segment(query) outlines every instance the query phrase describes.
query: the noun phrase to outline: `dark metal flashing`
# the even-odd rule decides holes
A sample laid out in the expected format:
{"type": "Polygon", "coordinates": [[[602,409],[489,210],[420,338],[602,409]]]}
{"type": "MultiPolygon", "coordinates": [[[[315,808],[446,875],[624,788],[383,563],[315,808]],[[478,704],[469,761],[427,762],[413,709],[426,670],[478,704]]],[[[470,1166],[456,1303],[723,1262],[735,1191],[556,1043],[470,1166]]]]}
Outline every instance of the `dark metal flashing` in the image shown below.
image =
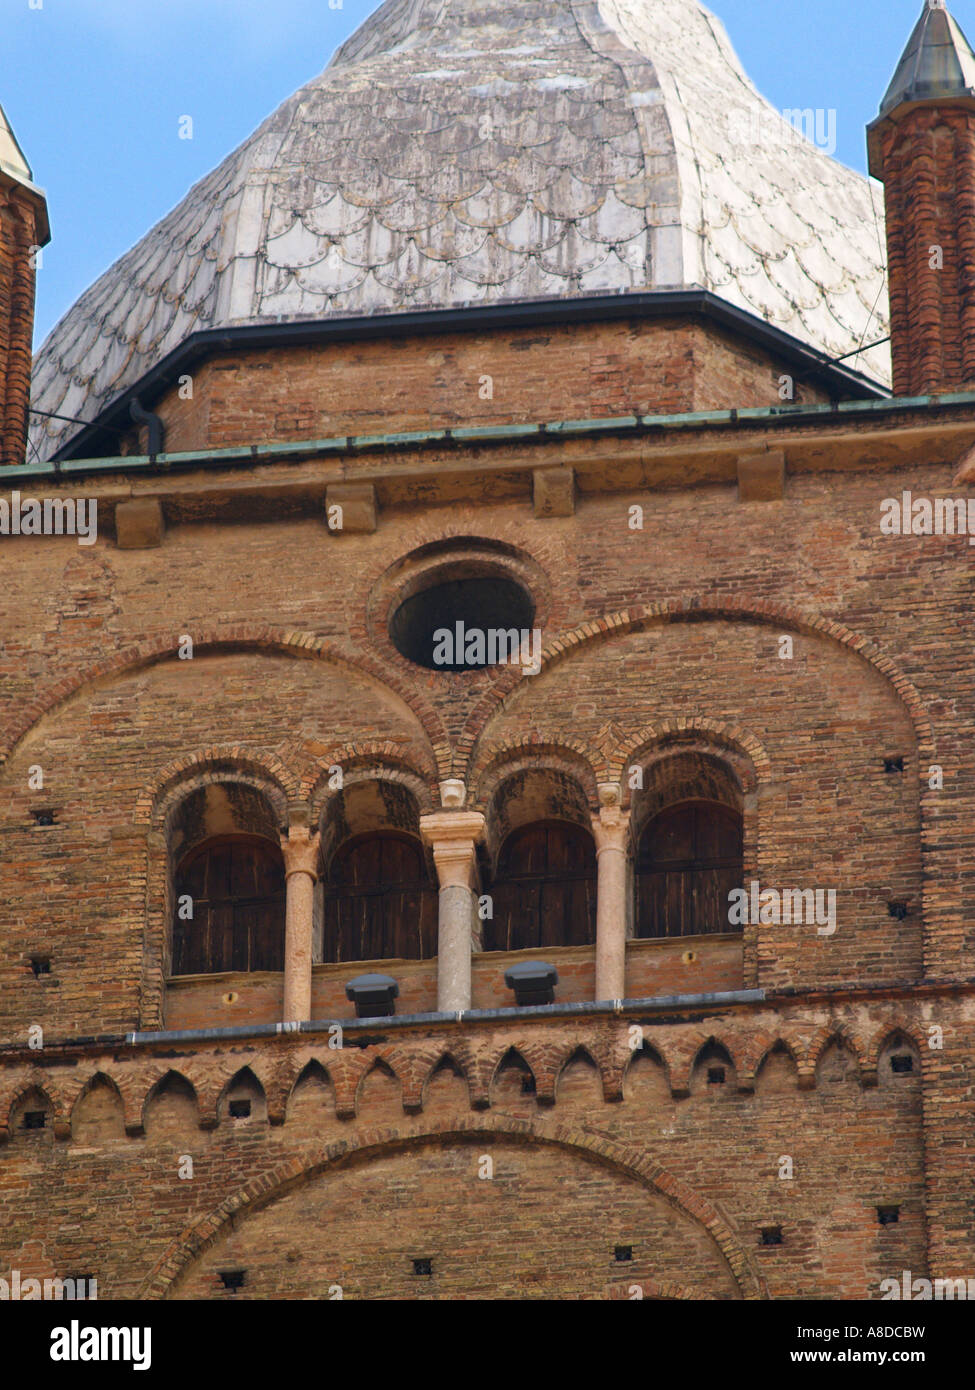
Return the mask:
{"type": "Polygon", "coordinates": [[[8,466],[1,471],[5,486],[45,480],[56,483],[107,475],[151,477],[176,473],[302,462],[359,453],[465,446],[500,447],[515,441],[540,445],[561,438],[604,437],[662,439],[679,432],[690,433],[707,430],[825,428],[850,421],[883,427],[891,417],[926,417],[945,410],[975,413],[975,392],[953,392],[944,394],[811,404],[796,404],[651,416],[602,417],[512,426],[490,426],[304,440],[275,444],[255,444],[154,455],[114,455],[8,466]]]}
{"type": "Polygon", "coordinates": [[[115,399],[52,456],[57,460],[99,456],[108,435],[113,449],[118,435],[128,426],[130,403],[136,398],[153,403],[192,366],[204,358],[245,349],[261,349],[449,333],[553,326],[569,323],[679,317],[706,319],[760,346],[796,367],[803,380],[816,384],[833,398],[884,399],[889,393],[873,379],[839,363],[787,333],[703,289],[523,301],[445,310],[428,310],[255,325],[199,331],[192,334],[143,377],[115,399]]]}
{"type": "MultiPolygon", "coordinates": [[[[44,1054],[30,1053],[32,1066],[64,1064],[59,1054],[91,1048],[118,1049],[264,1039],[286,1035],[326,1035],[337,1027],[347,1034],[363,1033],[363,1045],[376,1040],[379,1032],[403,1031],[418,1027],[521,1021],[528,1019],[619,1017],[666,1015],[660,1022],[679,1023],[698,1015],[739,1007],[762,1006],[778,1009],[794,1000],[807,1004],[831,1004],[871,998],[930,997],[975,993],[975,976],[957,979],[929,978],[921,982],[908,980],[862,984],[846,982],[828,985],[790,986],[773,991],[760,988],[694,994],[500,1008],[390,1016],[385,1018],[313,1020],[299,1023],[256,1024],[222,1028],[146,1031],[45,1040],[44,1054]]],[[[0,1056],[26,1053],[24,1043],[0,1043],[0,1056]]]]}

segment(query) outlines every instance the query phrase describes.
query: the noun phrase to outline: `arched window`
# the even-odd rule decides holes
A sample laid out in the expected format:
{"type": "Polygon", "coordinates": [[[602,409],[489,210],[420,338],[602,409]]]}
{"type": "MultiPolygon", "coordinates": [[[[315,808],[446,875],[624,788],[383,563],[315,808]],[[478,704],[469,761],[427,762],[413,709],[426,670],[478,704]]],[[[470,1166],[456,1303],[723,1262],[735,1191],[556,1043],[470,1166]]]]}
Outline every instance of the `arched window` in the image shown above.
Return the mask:
{"type": "Polygon", "coordinates": [[[596,852],[591,833],[569,822],[547,821],[531,823],[511,833],[502,847],[492,891],[493,918],[483,921],[484,949],[513,950],[593,943],[595,936],[596,886],[596,852]]]}
{"type": "Polygon", "coordinates": [[[179,864],[175,877],[172,975],[264,970],[281,971],[284,967],[285,911],[285,872],[280,848],[259,836],[239,835],[209,839],[189,853],[179,864]]]}
{"type": "Polygon", "coordinates": [[[641,937],[670,937],[735,931],[729,922],[729,892],[743,884],[742,825],[740,813],[719,802],[698,800],[669,805],[650,820],[640,838],[636,870],[636,936],[641,937]]]}
{"type": "Polygon", "coordinates": [[[324,925],[323,960],[329,962],[398,958],[427,959],[437,954],[438,895],[430,875],[422,847],[414,837],[390,831],[357,835],[342,845],[333,858],[324,892],[324,925]]]}

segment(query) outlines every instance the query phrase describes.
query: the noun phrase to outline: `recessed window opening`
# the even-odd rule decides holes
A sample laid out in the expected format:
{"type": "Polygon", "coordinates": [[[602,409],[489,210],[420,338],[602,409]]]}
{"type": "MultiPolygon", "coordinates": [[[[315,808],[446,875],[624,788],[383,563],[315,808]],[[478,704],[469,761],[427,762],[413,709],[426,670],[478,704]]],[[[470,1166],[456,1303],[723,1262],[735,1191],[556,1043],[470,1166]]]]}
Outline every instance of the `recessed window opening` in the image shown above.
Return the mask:
{"type": "Polygon", "coordinates": [[[230,971],[281,971],[284,965],[285,879],[283,859],[279,847],[256,835],[213,837],[186,856],[177,870],[174,886],[173,975],[220,973],[230,971]]]}
{"type": "Polygon", "coordinates": [[[250,1117],[251,1113],[251,1103],[250,1099],[237,1099],[235,1100],[230,1100],[228,1108],[230,1117],[237,1119],[250,1117]]]}
{"type": "Polygon", "coordinates": [[[497,575],[448,577],[450,572],[404,600],[395,610],[389,622],[389,635],[400,655],[423,668],[447,672],[464,672],[502,664],[524,665],[522,643],[527,641],[531,652],[535,605],[529,593],[513,579],[497,575]]]}
{"type": "Polygon", "coordinates": [[[778,1226],[774,1226],[761,1229],[760,1238],[760,1244],[765,1247],[774,1246],[779,1246],[783,1244],[783,1237],[782,1228],[778,1226]]]}
{"type": "Polygon", "coordinates": [[[708,1067],[707,1079],[709,1084],[724,1084],[726,1079],[726,1072],[723,1066],[708,1067]]]}
{"type": "Polygon", "coordinates": [[[729,893],[740,886],[743,878],[742,819],[738,812],[720,802],[700,800],[679,802],[664,809],[652,818],[641,835],[636,865],[637,915],[637,935],[641,937],[674,937],[741,930],[731,924],[729,914],[729,893]]]}
{"type": "Polygon", "coordinates": [[[23,1121],[23,1125],[26,1130],[38,1130],[44,1128],[46,1124],[46,1112],[42,1110],[33,1110],[24,1112],[23,1121]]]}
{"type": "Polygon", "coordinates": [[[884,1226],[899,1223],[899,1207],[895,1205],[877,1206],[878,1223],[884,1226]]]}
{"type": "Polygon", "coordinates": [[[913,1073],[913,1057],[909,1054],[898,1054],[891,1057],[891,1069],[893,1073],[899,1074],[913,1073]]]}
{"type": "Polygon", "coordinates": [[[483,923],[484,949],[505,951],[589,944],[595,940],[596,886],[596,853],[592,836],[586,829],[568,822],[544,821],[523,826],[509,836],[500,852],[497,872],[490,890],[493,902],[493,917],[483,923]]]}
{"type": "Polygon", "coordinates": [[[377,831],[356,836],[345,843],[334,856],[323,892],[324,931],[323,960],[327,962],[392,959],[430,959],[437,953],[438,892],[419,838],[395,831],[377,831]]]}
{"type": "Polygon", "coordinates": [[[414,1275],[421,1276],[432,1276],[432,1258],[417,1258],[412,1261],[414,1275]]]}
{"type": "Polygon", "coordinates": [[[614,1251],[614,1258],[616,1262],[628,1262],[633,1260],[633,1247],[628,1245],[617,1245],[614,1251]]]}
{"type": "Polygon", "coordinates": [[[36,979],[43,975],[49,975],[51,972],[51,962],[50,957],[44,956],[32,956],[30,959],[31,969],[36,979]]]}
{"type": "Polygon", "coordinates": [[[219,1276],[225,1289],[232,1293],[234,1293],[245,1285],[246,1279],[246,1270],[227,1270],[219,1272],[219,1276]]]}

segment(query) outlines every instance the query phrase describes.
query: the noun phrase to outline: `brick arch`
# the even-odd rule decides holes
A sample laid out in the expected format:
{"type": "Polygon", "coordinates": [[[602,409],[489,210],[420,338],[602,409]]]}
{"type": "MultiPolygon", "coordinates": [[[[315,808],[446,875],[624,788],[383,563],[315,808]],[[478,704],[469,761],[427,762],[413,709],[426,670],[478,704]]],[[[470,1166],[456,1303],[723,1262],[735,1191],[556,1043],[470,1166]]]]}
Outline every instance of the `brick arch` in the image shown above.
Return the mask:
{"type": "Polygon", "coordinates": [[[275,756],[253,752],[240,745],[215,746],[184,755],[168,764],[140,795],[136,810],[136,824],[146,828],[144,885],[142,970],[140,985],[139,1027],[149,1029],[163,1026],[166,964],[171,947],[173,874],[171,817],[184,799],[205,786],[228,782],[251,788],[263,796],[280,831],[287,833],[289,804],[300,784],[297,774],[275,756]]]}
{"type": "Polygon", "coordinates": [[[389,1076],[396,1083],[402,1100],[405,1093],[404,1080],[398,1068],[399,1062],[392,1054],[392,1049],[382,1049],[381,1052],[367,1058],[366,1063],[362,1068],[355,1087],[355,1114],[359,1117],[363,1099],[363,1090],[370,1077],[377,1073],[381,1076],[389,1076]]]}
{"type": "Polygon", "coordinates": [[[133,818],[136,825],[164,824],[167,813],[174,803],[193,790],[216,781],[234,780],[241,781],[268,795],[283,824],[287,823],[287,801],[297,798],[300,788],[299,776],[275,756],[253,751],[241,745],[220,745],[194,751],[171,761],[140,793],[133,818]]]}
{"type": "Polygon", "coordinates": [[[435,798],[431,775],[422,773],[402,758],[400,745],[387,741],[364,741],[337,746],[329,755],[320,758],[315,768],[302,780],[301,797],[308,805],[313,826],[317,823],[329,799],[340,792],[328,788],[329,768],[340,765],[343,771],[343,787],[369,780],[397,782],[413,792],[420,815],[438,809],[440,798],[435,798]]]}
{"type": "Polygon", "coordinates": [[[192,1090],[197,1106],[198,1119],[202,1119],[203,1111],[200,1101],[200,1089],[186,1069],[162,1066],[154,1068],[153,1078],[143,1097],[140,1112],[140,1128],[145,1133],[149,1108],[165,1083],[172,1077],[188,1086],[192,1090]]]}
{"type": "Polygon", "coordinates": [[[691,1095],[691,1080],[700,1055],[707,1048],[713,1045],[722,1048],[730,1058],[739,1082],[742,1076],[741,1054],[742,1050],[740,1042],[733,1047],[729,1041],[714,1033],[701,1027],[695,1027],[676,1041],[670,1057],[664,1057],[660,1049],[656,1049],[664,1062],[669,1074],[672,1096],[676,1099],[685,1099],[691,1095]]]}
{"type": "Polygon", "coordinates": [[[627,1043],[625,1056],[612,1072],[613,1091],[606,1094],[606,1100],[617,1100],[625,1102],[627,1078],[639,1056],[649,1057],[655,1060],[662,1068],[665,1082],[672,1097],[674,1092],[674,1085],[670,1060],[658,1040],[647,1036],[644,1031],[643,1048],[630,1048],[627,1043]]]}
{"type": "Polygon", "coordinates": [[[709,596],[705,594],[640,605],[589,620],[566,633],[561,634],[543,649],[541,664],[543,672],[584,646],[652,626],[684,621],[728,620],[780,627],[811,636],[824,636],[845,647],[879,672],[894,689],[907,710],[915,731],[919,761],[936,760],[933,729],[918,690],[877,643],[843,624],[789,605],[740,601],[726,595],[709,596]]]}
{"type": "Polygon", "coordinates": [[[836,1042],[853,1053],[857,1062],[859,1075],[861,1080],[866,1071],[866,1054],[863,1042],[846,1024],[834,1022],[821,1027],[810,1042],[806,1052],[803,1070],[810,1079],[810,1084],[814,1084],[816,1071],[821,1057],[831,1043],[836,1042]]]}
{"type": "Polygon", "coordinates": [[[61,1084],[44,1075],[29,1075],[20,1082],[12,1095],[0,1128],[0,1138],[12,1139],[14,1132],[11,1126],[11,1121],[16,1110],[25,1099],[33,1094],[39,1097],[50,1109],[51,1130],[56,1141],[70,1139],[71,1132],[69,1108],[66,1104],[61,1084]]]}
{"type": "Polygon", "coordinates": [[[899,1035],[910,1041],[917,1050],[922,1072],[924,1068],[924,1056],[927,1049],[928,1038],[923,1029],[923,1025],[916,1020],[909,1021],[897,1015],[892,1022],[881,1025],[873,1035],[865,1051],[864,1065],[870,1075],[876,1076],[879,1065],[880,1055],[893,1038],[899,1035]]]}
{"type": "Polygon", "coordinates": [[[97,1084],[107,1084],[117,1096],[120,1102],[124,1108],[125,1099],[117,1082],[113,1076],[102,1068],[98,1068],[86,1077],[75,1077],[71,1079],[70,1088],[65,1090],[65,1109],[73,1119],[75,1109],[78,1105],[97,1084]]]}
{"type": "Polygon", "coordinates": [[[769,1058],[776,1054],[786,1054],[795,1070],[795,1078],[797,1089],[800,1085],[802,1056],[800,1051],[787,1039],[779,1033],[772,1034],[763,1030],[751,1043],[747,1048],[743,1060],[743,1071],[739,1073],[739,1082],[744,1084],[750,1089],[754,1089],[762,1070],[769,1058]]]}
{"type": "Polygon", "coordinates": [[[684,716],[645,726],[628,738],[606,762],[603,779],[608,782],[620,782],[627,766],[646,752],[682,751],[684,744],[704,742],[718,754],[722,751],[738,754],[753,785],[743,787],[746,792],[772,781],[771,761],[764,746],[754,734],[743,726],[703,717],[684,716]]]}
{"type": "MultiPolygon", "coordinates": [[[[439,714],[431,704],[422,699],[416,686],[369,654],[343,654],[314,633],[275,628],[268,625],[240,623],[224,628],[205,628],[193,635],[194,653],[235,650],[284,655],[300,659],[324,660],[369,678],[398,697],[416,718],[431,745],[441,778],[449,777],[450,754],[449,737],[439,714]]],[[[179,652],[179,639],[169,635],[129,645],[40,691],[32,701],[20,706],[4,727],[0,725],[0,767],[7,761],[25,735],[44,717],[91,683],[173,659],[179,652]]]]}
{"type": "Polygon", "coordinates": [[[425,1066],[419,1092],[421,1110],[425,1106],[430,1083],[435,1075],[445,1062],[459,1073],[470,1096],[471,1090],[469,1061],[465,1059],[462,1049],[447,1046],[438,1048],[435,1052],[428,1055],[425,1060],[425,1066]]]}
{"type": "Polygon", "coordinates": [[[544,769],[563,760],[567,769],[579,778],[593,810],[598,809],[598,769],[593,760],[593,750],[582,741],[568,738],[541,740],[530,735],[523,738],[506,740],[485,746],[465,769],[469,795],[468,805],[486,806],[499,783],[513,773],[524,770],[544,769]]]}
{"type": "Polygon", "coordinates": [[[509,1139],[516,1143],[554,1147],[615,1170],[662,1198],[696,1224],[705,1226],[727,1264],[743,1299],[752,1301],[767,1298],[765,1282],[753,1268],[740,1239],[710,1201],[638,1149],[583,1130],[540,1120],[526,1121],[494,1116],[458,1117],[435,1123],[370,1130],[295,1157],[255,1176],[187,1232],[175,1240],[144,1281],[135,1297],[152,1301],[164,1299],[180,1275],[221,1236],[229,1226],[332,1169],[339,1169],[350,1161],[364,1161],[443,1141],[474,1142],[509,1139]]]}

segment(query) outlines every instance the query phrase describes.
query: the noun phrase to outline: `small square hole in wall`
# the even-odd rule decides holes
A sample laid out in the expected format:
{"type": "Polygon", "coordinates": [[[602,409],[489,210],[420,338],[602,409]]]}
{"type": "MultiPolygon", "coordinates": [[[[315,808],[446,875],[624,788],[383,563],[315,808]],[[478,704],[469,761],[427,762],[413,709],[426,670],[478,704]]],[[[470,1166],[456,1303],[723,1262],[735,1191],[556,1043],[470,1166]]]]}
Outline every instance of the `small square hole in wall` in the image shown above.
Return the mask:
{"type": "Polygon", "coordinates": [[[766,1247],[779,1246],[784,1243],[783,1237],[782,1228],[778,1226],[761,1228],[759,1244],[766,1247]]]}
{"type": "Polygon", "coordinates": [[[628,1262],[633,1260],[633,1247],[628,1245],[617,1245],[614,1250],[614,1258],[616,1262],[628,1262]]]}
{"type": "Polygon", "coordinates": [[[31,810],[31,814],[37,826],[48,827],[55,825],[55,811],[51,808],[39,808],[31,810]]]}
{"type": "Polygon", "coordinates": [[[908,906],[906,902],[898,901],[892,901],[887,904],[889,916],[898,920],[904,920],[908,914],[908,906]]]}
{"type": "Polygon", "coordinates": [[[223,1288],[231,1292],[236,1292],[245,1285],[246,1279],[246,1270],[229,1270],[219,1271],[219,1277],[222,1282],[223,1288]]]}
{"type": "Polygon", "coordinates": [[[46,1112],[42,1110],[25,1111],[23,1118],[23,1125],[25,1129],[32,1130],[38,1130],[44,1128],[46,1124],[46,1112]]]}
{"type": "Polygon", "coordinates": [[[913,1072],[913,1057],[909,1054],[900,1054],[892,1056],[890,1060],[892,1072],[896,1074],[905,1074],[913,1072]]]}
{"type": "Polygon", "coordinates": [[[522,1095],[532,1095],[536,1093],[536,1085],[534,1075],[522,1075],[521,1088],[522,1095]]]}
{"type": "Polygon", "coordinates": [[[417,1258],[412,1261],[414,1275],[423,1276],[432,1276],[432,1258],[417,1258]]]}
{"type": "Polygon", "coordinates": [[[885,773],[904,772],[904,760],[903,755],[884,757],[884,769],[885,773]]]}
{"type": "Polygon", "coordinates": [[[899,1223],[899,1207],[894,1205],[889,1206],[878,1206],[877,1211],[878,1223],[884,1226],[899,1223]]]}
{"type": "Polygon", "coordinates": [[[51,973],[51,961],[49,956],[30,956],[30,963],[33,974],[37,978],[51,973]]]}
{"type": "Polygon", "coordinates": [[[238,1099],[229,1101],[229,1114],[231,1118],[237,1119],[250,1117],[251,1113],[251,1101],[248,1099],[238,1099]]]}
{"type": "Polygon", "coordinates": [[[724,1084],[726,1079],[726,1072],[724,1067],[719,1066],[709,1067],[707,1075],[708,1084],[724,1084]]]}

